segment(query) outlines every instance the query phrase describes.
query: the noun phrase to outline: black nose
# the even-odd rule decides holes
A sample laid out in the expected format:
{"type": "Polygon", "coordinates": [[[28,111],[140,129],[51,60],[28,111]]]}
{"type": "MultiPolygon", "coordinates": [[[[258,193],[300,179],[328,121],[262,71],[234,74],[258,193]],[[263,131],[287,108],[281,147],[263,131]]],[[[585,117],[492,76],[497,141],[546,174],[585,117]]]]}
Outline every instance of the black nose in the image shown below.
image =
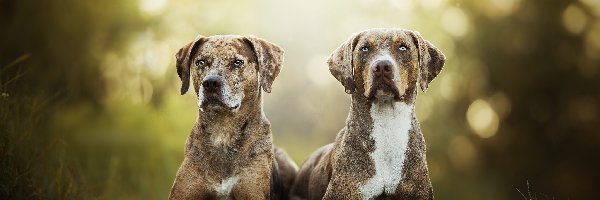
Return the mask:
{"type": "Polygon", "coordinates": [[[202,86],[203,86],[205,90],[210,91],[215,91],[220,90],[220,89],[222,85],[222,81],[217,77],[211,77],[206,79],[202,82],[202,86]]]}
{"type": "Polygon", "coordinates": [[[372,66],[372,70],[374,73],[374,75],[379,76],[383,75],[387,76],[391,74],[392,72],[392,63],[388,60],[381,60],[383,61],[378,61],[372,66]]]}

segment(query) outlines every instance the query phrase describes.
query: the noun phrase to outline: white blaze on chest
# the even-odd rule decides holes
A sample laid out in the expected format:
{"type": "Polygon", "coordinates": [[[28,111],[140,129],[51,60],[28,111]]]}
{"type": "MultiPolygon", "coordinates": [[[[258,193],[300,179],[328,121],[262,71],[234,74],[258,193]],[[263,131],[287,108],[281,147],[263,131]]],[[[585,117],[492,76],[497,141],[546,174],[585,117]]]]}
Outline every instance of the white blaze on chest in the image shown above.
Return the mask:
{"type": "Polygon", "coordinates": [[[373,129],[371,135],[375,142],[375,149],[370,155],[374,163],[375,171],[374,176],[367,180],[360,189],[363,199],[372,199],[384,193],[389,194],[393,194],[401,180],[402,174],[402,169],[408,144],[409,136],[409,131],[412,125],[413,106],[402,102],[397,102],[393,105],[381,106],[377,104],[372,104],[370,112],[373,122],[373,129]]]}
{"type": "Polygon", "coordinates": [[[236,176],[232,176],[223,180],[215,185],[215,190],[217,194],[217,199],[231,199],[230,196],[231,192],[233,188],[237,182],[238,181],[238,177],[236,176]]]}

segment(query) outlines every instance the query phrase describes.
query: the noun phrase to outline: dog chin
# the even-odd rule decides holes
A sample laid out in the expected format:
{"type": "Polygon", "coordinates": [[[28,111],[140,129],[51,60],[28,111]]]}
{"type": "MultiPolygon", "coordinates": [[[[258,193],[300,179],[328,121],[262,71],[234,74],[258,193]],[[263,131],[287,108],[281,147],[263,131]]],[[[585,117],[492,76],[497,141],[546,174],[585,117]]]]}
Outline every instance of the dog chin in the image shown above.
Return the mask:
{"type": "Polygon", "coordinates": [[[206,112],[214,112],[227,111],[236,112],[238,109],[239,111],[240,104],[230,105],[228,105],[219,100],[204,100],[206,101],[202,101],[199,106],[200,106],[201,111],[206,112]]]}
{"type": "Polygon", "coordinates": [[[393,86],[386,86],[388,87],[383,87],[373,88],[369,94],[368,98],[372,101],[393,102],[401,101],[401,99],[398,90],[393,86]]]}
{"type": "Polygon", "coordinates": [[[375,98],[384,100],[388,99],[392,99],[397,95],[395,95],[388,91],[378,90],[377,90],[374,96],[375,98]]]}

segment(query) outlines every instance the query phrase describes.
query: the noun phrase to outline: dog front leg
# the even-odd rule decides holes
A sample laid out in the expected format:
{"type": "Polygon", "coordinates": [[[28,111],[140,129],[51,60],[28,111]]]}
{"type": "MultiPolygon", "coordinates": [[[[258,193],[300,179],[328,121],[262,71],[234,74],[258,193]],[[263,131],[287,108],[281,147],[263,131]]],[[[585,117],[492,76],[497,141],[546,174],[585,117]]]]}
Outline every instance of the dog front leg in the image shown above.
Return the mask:
{"type": "MultiPolygon", "coordinates": [[[[256,179],[252,180],[246,179],[245,180],[241,180],[241,182],[235,187],[233,196],[236,197],[233,199],[249,199],[266,200],[270,199],[270,187],[269,182],[264,181],[256,179]]],[[[269,176],[264,176],[267,177],[269,176]]]]}
{"type": "Polygon", "coordinates": [[[337,178],[334,178],[329,184],[327,188],[326,192],[323,198],[323,200],[360,200],[363,198],[362,197],[356,184],[348,179],[337,178]]]}
{"type": "Polygon", "coordinates": [[[239,183],[234,187],[233,192],[234,199],[250,199],[263,200],[270,199],[270,192],[271,162],[267,159],[260,161],[253,161],[252,166],[247,167],[238,174],[239,178],[239,183]]]}
{"type": "Polygon", "coordinates": [[[206,185],[208,181],[205,179],[201,179],[202,176],[193,168],[195,167],[186,157],[178,170],[175,180],[169,195],[169,200],[175,200],[198,199],[211,199],[215,197],[214,192],[208,191],[206,185]]]}

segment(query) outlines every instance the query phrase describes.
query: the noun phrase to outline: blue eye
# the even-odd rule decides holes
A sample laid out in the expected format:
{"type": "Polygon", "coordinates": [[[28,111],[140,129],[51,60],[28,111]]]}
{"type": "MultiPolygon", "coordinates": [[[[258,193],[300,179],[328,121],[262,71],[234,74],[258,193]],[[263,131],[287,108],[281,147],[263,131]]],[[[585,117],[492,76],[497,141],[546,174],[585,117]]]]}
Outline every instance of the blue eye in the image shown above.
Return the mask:
{"type": "Polygon", "coordinates": [[[407,47],[403,45],[399,47],[399,50],[402,51],[406,51],[407,49],[407,47]]]}
{"type": "Polygon", "coordinates": [[[204,59],[200,59],[198,60],[197,60],[195,64],[197,65],[195,66],[203,66],[207,63],[206,62],[204,59]]]}
{"type": "Polygon", "coordinates": [[[370,49],[367,47],[361,47],[361,49],[360,50],[364,52],[366,52],[370,49]]]}

